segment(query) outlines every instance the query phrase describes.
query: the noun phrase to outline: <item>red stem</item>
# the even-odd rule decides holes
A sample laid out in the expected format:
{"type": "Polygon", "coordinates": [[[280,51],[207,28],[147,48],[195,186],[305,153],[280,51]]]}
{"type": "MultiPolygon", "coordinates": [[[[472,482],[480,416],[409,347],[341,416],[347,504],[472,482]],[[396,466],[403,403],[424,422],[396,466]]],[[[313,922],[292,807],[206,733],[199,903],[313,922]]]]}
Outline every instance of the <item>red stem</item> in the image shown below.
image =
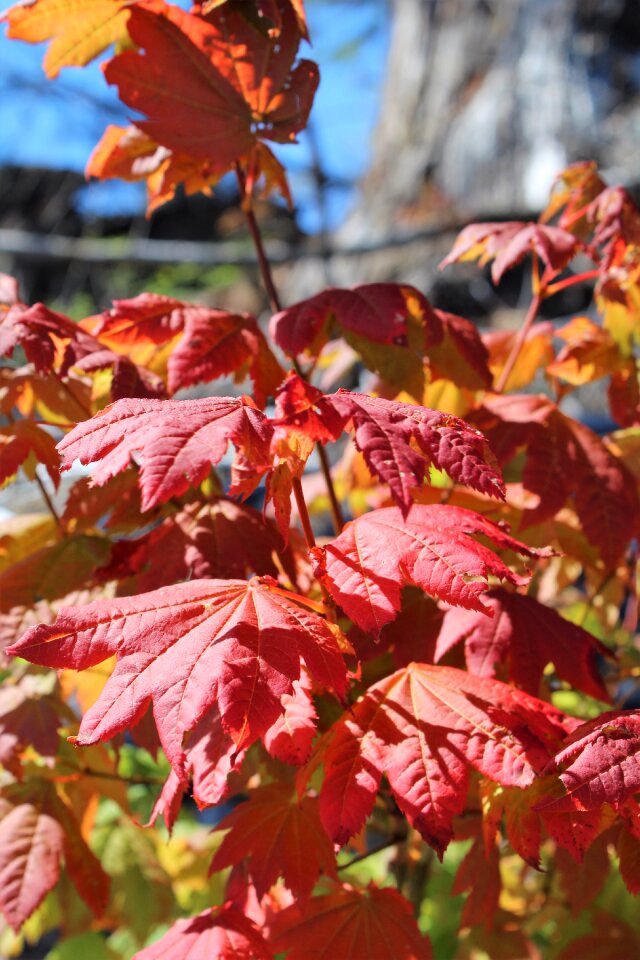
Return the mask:
{"type": "MultiPolygon", "coordinates": [[[[270,303],[272,311],[276,313],[282,309],[280,299],[273,278],[270,265],[263,244],[259,226],[252,209],[245,207],[245,215],[256,253],[262,278],[270,303]]],[[[317,449],[321,468],[325,481],[329,497],[332,519],[336,534],[340,533],[344,525],[344,517],[334,487],[328,458],[322,444],[318,442],[317,449]]],[[[308,529],[303,529],[309,545],[309,533],[313,542],[310,545],[316,545],[308,518],[308,512],[305,503],[303,512],[299,501],[305,502],[301,486],[297,489],[296,484],[300,482],[294,480],[294,490],[301,520],[304,528],[304,517],[306,514],[308,529]]],[[[241,195],[244,199],[246,187],[246,177],[240,165],[237,161],[235,165],[236,175],[241,195]]],[[[292,358],[292,364],[296,372],[301,378],[306,379],[296,358],[292,358]]]]}
{"type": "Polygon", "coordinates": [[[548,297],[579,283],[598,278],[600,272],[597,268],[583,273],[571,276],[548,286],[545,291],[545,296],[548,297]]]}
{"type": "Polygon", "coordinates": [[[497,393],[502,393],[514,368],[523,345],[537,315],[543,296],[542,292],[538,292],[533,297],[523,324],[518,333],[514,341],[511,351],[503,368],[494,389],[497,393]]]}

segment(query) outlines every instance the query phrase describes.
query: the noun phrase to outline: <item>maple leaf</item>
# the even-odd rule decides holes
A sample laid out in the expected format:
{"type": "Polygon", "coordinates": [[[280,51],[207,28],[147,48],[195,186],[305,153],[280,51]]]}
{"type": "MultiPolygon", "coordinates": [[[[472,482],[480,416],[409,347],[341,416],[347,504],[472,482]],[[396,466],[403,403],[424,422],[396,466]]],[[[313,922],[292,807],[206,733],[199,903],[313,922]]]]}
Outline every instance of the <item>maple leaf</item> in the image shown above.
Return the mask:
{"type": "Polygon", "coordinates": [[[637,760],[640,749],[640,714],[635,712],[605,714],[577,728],[569,739],[567,745],[557,753],[553,760],[555,767],[564,769],[560,776],[566,792],[564,796],[542,800],[536,808],[544,814],[576,811],[593,811],[607,803],[617,807],[640,788],[640,765],[637,760]]]}
{"type": "Polygon", "coordinates": [[[29,420],[23,420],[0,429],[0,487],[14,476],[21,465],[30,479],[35,479],[37,462],[43,464],[56,490],[59,484],[59,461],[54,438],[44,430],[29,420]]]}
{"type": "Polygon", "coordinates": [[[360,891],[346,885],[327,895],[312,898],[303,910],[296,904],[278,913],[274,919],[270,939],[276,952],[286,951],[287,960],[320,960],[327,956],[334,956],[344,960],[358,960],[363,957],[374,957],[378,960],[433,960],[429,940],[420,934],[412,914],[411,906],[403,896],[392,888],[379,889],[372,884],[366,890],[360,891]]]}
{"type": "MultiPolygon", "coordinates": [[[[552,324],[548,321],[533,324],[529,330],[518,355],[518,361],[510,374],[504,387],[506,393],[522,389],[532,382],[542,368],[548,369],[554,358],[554,354],[551,339],[555,332],[552,324]]],[[[497,378],[503,369],[514,346],[515,341],[519,334],[519,330],[491,330],[482,334],[482,340],[489,353],[488,361],[492,375],[497,378]]]]}
{"type": "Polygon", "coordinates": [[[427,344],[431,376],[433,381],[444,378],[461,387],[473,390],[490,388],[492,383],[492,373],[489,367],[489,354],[486,346],[475,325],[467,319],[435,308],[433,313],[442,326],[443,334],[441,341],[427,344]]]}
{"type": "Polygon", "coordinates": [[[520,263],[529,252],[535,252],[545,264],[545,278],[549,278],[560,272],[574,256],[577,248],[576,238],[569,232],[558,227],[552,227],[533,222],[528,223],[515,221],[472,224],[464,228],[457,238],[451,251],[439,265],[441,269],[452,263],[460,261],[479,260],[481,267],[493,260],[491,275],[493,281],[497,286],[506,271],[520,263]]]}
{"type": "Polygon", "coordinates": [[[221,907],[205,910],[195,917],[177,921],[159,941],[134,954],[133,960],[194,960],[207,957],[218,960],[273,960],[273,953],[257,928],[249,919],[232,906],[225,905],[221,907]]]}
{"type": "Polygon", "coordinates": [[[16,777],[21,778],[20,764],[16,761],[25,748],[31,746],[42,756],[51,759],[55,756],[59,741],[58,728],[62,722],[62,716],[68,719],[74,715],[52,694],[56,675],[38,676],[26,674],[14,684],[5,683],[0,690],[0,764],[13,772],[16,777]]]}
{"type": "Polygon", "coordinates": [[[161,295],[145,293],[130,300],[115,300],[112,309],[102,314],[94,331],[103,340],[119,349],[131,350],[141,346],[166,344],[182,333],[181,339],[175,344],[168,361],[168,385],[170,392],[233,373],[238,383],[249,373],[254,381],[257,402],[262,405],[284,377],[284,373],[268,346],[254,318],[248,314],[235,314],[185,302],[161,295]]]}
{"type": "Polygon", "coordinates": [[[191,503],[140,538],[118,541],[113,549],[110,563],[99,571],[103,580],[133,577],[132,581],[127,582],[127,592],[141,593],[189,578],[242,578],[251,573],[278,577],[278,567],[274,561],[274,554],[283,554],[284,567],[295,581],[295,565],[290,551],[284,551],[280,535],[274,525],[250,507],[225,500],[219,500],[213,503],[191,503]]]}
{"type": "Polygon", "coordinates": [[[400,592],[403,584],[418,586],[427,593],[451,604],[482,611],[490,610],[480,597],[487,588],[489,576],[499,577],[517,585],[528,582],[528,577],[516,574],[488,548],[472,539],[472,535],[484,535],[497,546],[528,556],[535,555],[535,551],[509,536],[500,527],[470,510],[446,505],[415,505],[404,518],[400,509],[393,507],[375,510],[349,523],[322,555],[318,549],[315,554],[319,576],[326,576],[326,585],[336,601],[357,625],[376,634],[393,619],[400,608],[400,592]]]}
{"type": "Polygon", "coordinates": [[[489,929],[493,928],[502,886],[499,866],[500,859],[497,847],[493,842],[487,851],[482,837],[477,837],[458,867],[451,892],[455,896],[470,890],[463,908],[460,923],[461,928],[483,925],[489,929]]]}
{"type": "Polygon", "coordinates": [[[37,303],[30,307],[18,303],[5,312],[0,312],[0,356],[11,356],[16,346],[22,347],[28,360],[33,363],[38,373],[46,373],[52,369],[55,357],[56,340],[74,339],[77,327],[68,318],[51,310],[41,303],[37,303]]]}
{"type": "Polygon", "coordinates": [[[561,228],[572,232],[585,240],[591,231],[587,218],[587,210],[590,203],[605,189],[606,185],[597,172],[597,164],[593,161],[582,161],[569,166],[556,177],[552,187],[550,201],[540,218],[541,222],[547,222],[560,213],[558,224],[561,228]]]}
{"type": "Polygon", "coordinates": [[[151,702],[162,746],[177,772],[184,769],[183,737],[217,701],[225,730],[231,735],[238,751],[262,735],[283,711],[281,696],[293,690],[293,681],[299,678],[301,656],[315,680],[343,695],[346,684],[346,669],[333,631],[321,617],[300,608],[294,601],[295,596],[256,579],[249,581],[196,580],[133,597],[96,601],[86,606],[65,608],[53,625],[32,628],[6,652],[24,657],[42,665],[86,669],[117,653],[117,666],[94,707],[84,716],[77,739],[80,746],[107,739],[139,720],[151,702]]]}
{"type": "Polygon", "coordinates": [[[43,64],[47,77],[54,78],[64,66],[84,66],[113,44],[121,44],[127,39],[126,22],[129,5],[126,0],[36,0],[28,4],[18,4],[3,14],[1,19],[8,23],[7,37],[35,43],[51,40],[43,64]]]}
{"type": "MultiPolygon", "coordinates": [[[[270,35],[278,35],[282,28],[282,4],[275,0],[256,0],[255,11],[250,8],[242,11],[250,19],[257,14],[258,18],[270,21],[269,31],[270,35]]],[[[301,35],[308,40],[308,30],[303,0],[288,0],[295,13],[301,35]]],[[[228,0],[198,0],[203,13],[208,13],[230,1],[228,0]]]]}
{"type": "Polygon", "coordinates": [[[275,783],[261,787],[252,792],[248,801],[242,803],[221,821],[217,829],[229,830],[217,851],[211,865],[212,872],[234,865],[249,857],[249,872],[259,898],[263,897],[280,876],[297,899],[303,904],[307,901],[321,872],[337,880],[335,857],[332,844],[320,821],[317,798],[292,794],[288,785],[275,783]]]}
{"type": "Polygon", "coordinates": [[[139,485],[142,493],[142,509],[146,510],[201,483],[209,473],[210,467],[221,460],[231,440],[239,451],[233,463],[231,492],[249,493],[258,483],[261,475],[271,466],[269,443],[273,429],[249,398],[242,399],[213,397],[195,400],[175,401],[123,399],[107,407],[91,419],[77,425],[57,446],[62,458],[62,470],[69,469],[76,458],[83,464],[101,462],[93,474],[93,482],[100,485],[125,469],[137,454],[140,461],[139,485]]]}
{"type": "Polygon", "coordinates": [[[425,380],[425,350],[443,339],[442,321],[423,295],[412,286],[380,283],[357,286],[351,289],[330,288],[317,295],[279,312],[270,320],[270,335],[279,347],[291,357],[306,352],[316,357],[327,342],[335,325],[352,347],[359,352],[365,364],[398,390],[405,389],[417,397],[422,396],[425,380]]]}
{"type": "Polygon", "coordinates": [[[11,926],[17,931],[39,905],[47,894],[56,884],[60,875],[60,862],[63,857],[68,872],[81,896],[95,913],[101,913],[106,905],[109,881],[99,862],[83,839],[74,816],[49,783],[32,778],[27,785],[6,788],[0,801],[0,908],[11,926]]]}
{"type": "Polygon", "coordinates": [[[152,140],[146,133],[134,126],[124,127],[109,125],[90,156],[85,169],[85,176],[102,180],[115,178],[130,182],[147,181],[147,216],[174,197],[178,186],[182,184],[187,195],[202,192],[209,195],[212,187],[220,180],[221,172],[213,162],[195,159],[186,154],[174,152],[152,140]]]}
{"type": "Polygon", "coordinates": [[[623,366],[624,360],[616,343],[608,332],[588,317],[574,317],[571,321],[555,331],[554,335],[563,340],[565,344],[554,361],[547,366],[547,375],[557,377],[574,386],[578,386],[615,372],[623,366]]]}
{"type": "Polygon", "coordinates": [[[300,679],[293,682],[293,693],[282,695],[283,712],[265,733],[263,740],[269,754],[283,762],[295,765],[304,763],[308,760],[312,750],[312,743],[315,737],[317,716],[311,697],[311,684],[307,674],[302,672],[300,679]]]}
{"type": "Polygon", "coordinates": [[[109,553],[109,543],[104,537],[81,535],[71,536],[31,553],[18,562],[0,572],[0,612],[6,613],[16,607],[30,606],[37,600],[54,600],[85,586],[93,580],[95,570],[106,563],[109,553]]]}
{"type": "Polygon", "coordinates": [[[392,493],[406,515],[413,502],[411,492],[427,478],[430,466],[447,471],[454,480],[497,498],[504,499],[504,486],[484,436],[459,418],[411,404],[339,390],[334,396],[327,398],[326,405],[337,411],[354,431],[356,448],[362,453],[371,472],[389,484],[392,493]],[[410,445],[413,439],[421,453],[410,445]]]}
{"type": "Polygon", "coordinates": [[[216,705],[204,714],[192,730],[186,734],[183,746],[185,755],[184,770],[172,769],[154,805],[148,825],[155,824],[159,816],[163,817],[168,830],[172,831],[179,812],[183,796],[189,788],[189,778],[192,778],[192,796],[199,809],[218,804],[230,793],[230,778],[233,772],[239,770],[244,759],[245,749],[238,751],[232,737],[224,728],[219,710],[216,705]]]}
{"type": "Polygon", "coordinates": [[[227,312],[203,308],[191,308],[185,327],[183,337],[172,352],[168,362],[169,388],[171,392],[200,383],[205,383],[231,373],[235,373],[235,382],[241,382],[248,373],[254,382],[255,401],[262,407],[269,395],[274,395],[284,376],[284,372],[270,349],[254,318],[246,314],[236,315],[227,312]]]}
{"type": "Polygon", "coordinates": [[[545,666],[552,661],[559,677],[578,689],[598,699],[608,701],[609,696],[598,672],[597,656],[611,657],[610,651],[585,630],[560,616],[556,611],[545,606],[533,598],[497,588],[486,595],[485,602],[495,613],[491,619],[483,612],[452,609],[446,613],[436,647],[435,660],[439,660],[457,643],[464,642],[467,667],[474,675],[493,677],[499,664],[506,664],[508,677],[515,684],[530,693],[537,695],[545,666]]]}
{"type": "Polygon", "coordinates": [[[342,844],[360,830],[372,808],[383,773],[387,778],[397,804],[413,826],[441,857],[452,837],[452,819],[462,811],[466,802],[470,766],[502,785],[526,787],[548,762],[550,753],[571,726],[561,713],[533,697],[492,679],[473,677],[458,669],[413,663],[371,686],[353,707],[351,716],[345,715],[334,728],[324,760],[325,778],[320,798],[321,817],[329,835],[342,844]]]}
{"type": "Polygon", "coordinates": [[[263,36],[235,11],[222,8],[205,19],[159,2],[131,8],[127,28],[134,43],[145,52],[126,51],[112,59],[104,68],[107,81],[118,86],[120,98],[129,106],[150,118],[135,125],[162,145],[195,158],[214,161],[219,173],[250,151],[259,138],[289,143],[305,125],[318,81],[317,66],[310,61],[301,61],[292,69],[300,37],[292,9],[283,7],[283,26],[277,39],[263,36]],[[172,63],[171,77],[167,72],[166,63],[172,63]]]}
{"type": "Polygon", "coordinates": [[[572,498],[586,536],[598,548],[606,565],[610,568],[617,562],[634,533],[640,512],[635,481],[624,465],[592,430],[561,413],[547,397],[533,395],[514,395],[507,397],[487,397],[484,402],[484,409],[472,417],[487,437],[492,449],[504,467],[522,446],[526,447],[527,455],[522,475],[523,487],[539,496],[539,506],[524,512],[522,526],[529,526],[553,517],[568,499],[572,498]]]}

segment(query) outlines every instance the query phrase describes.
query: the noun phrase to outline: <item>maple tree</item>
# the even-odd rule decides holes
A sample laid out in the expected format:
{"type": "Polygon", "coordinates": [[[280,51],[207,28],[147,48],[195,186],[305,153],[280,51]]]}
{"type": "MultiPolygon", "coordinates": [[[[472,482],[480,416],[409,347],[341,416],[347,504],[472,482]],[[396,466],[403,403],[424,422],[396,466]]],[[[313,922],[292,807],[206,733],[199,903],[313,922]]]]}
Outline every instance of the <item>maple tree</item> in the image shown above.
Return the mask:
{"type": "Polygon", "coordinates": [[[318,80],[317,66],[297,54],[308,33],[302,0],[201,0],[188,12],[163,0],[35,0],[3,14],[11,38],[49,43],[44,65],[49,77],[106,53],[104,77],[140,116],[129,129],[109,127],[87,164],[90,175],[147,181],[149,211],[183,189],[208,190],[229,171],[235,175],[270,305],[270,321],[147,292],[76,323],[42,304],[26,305],[13,278],[0,276],[0,481],[8,484],[21,471],[41,489],[43,512],[11,518],[0,527],[0,903],[0,951],[55,928],[63,955],[178,960],[189,957],[443,958],[632,956],[638,949],[630,898],[640,893],[640,711],[628,694],[640,670],[636,626],[640,397],[639,369],[640,212],[622,187],[608,187],[590,162],[564,170],[538,223],[476,223],[464,229],[442,267],[466,260],[490,264],[494,283],[523,262],[530,264],[532,299],[520,330],[482,333],[468,320],[437,309],[408,284],[379,283],[327,290],[288,307],[281,304],[253,210],[261,189],[290,198],[284,166],[268,144],[293,142],[307,122],[318,80]],[[603,437],[569,415],[562,402],[576,387],[607,381],[613,431],[603,437]],[[372,390],[323,392],[316,371],[331,364],[343,340],[372,377],[372,390]],[[592,311],[557,328],[538,319],[542,302],[579,283],[593,293],[592,311]],[[231,377],[252,394],[176,399],[177,391],[231,377]],[[78,461],[91,474],[72,481],[63,511],[48,493],[78,461]],[[202,822],[223,805],[213,832],[202,822]]]}

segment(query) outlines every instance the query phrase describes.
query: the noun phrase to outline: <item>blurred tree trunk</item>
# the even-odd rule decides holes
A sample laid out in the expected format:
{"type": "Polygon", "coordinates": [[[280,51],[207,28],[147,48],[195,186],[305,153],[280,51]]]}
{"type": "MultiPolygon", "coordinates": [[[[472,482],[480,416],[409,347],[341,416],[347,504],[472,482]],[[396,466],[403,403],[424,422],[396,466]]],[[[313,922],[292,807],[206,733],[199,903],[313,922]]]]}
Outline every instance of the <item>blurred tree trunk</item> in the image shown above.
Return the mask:
{"type": "MultiPolygon", "coordinates": [[[[338,246],[382,242],[447,222],[538,211],[543,206],[553,175],[574,160],[596,158],[612,179],[629,183],[637,177],[640,138],[640,0],[391,0],[392,30],[382,102],[369,171],[363,180],[355,207],[336,237],[338,246]]],[[[334,282],[346,283],[392,276],[427,286],[441,249],[423,245],[364,256],[361,260],[333,258],[334,282]]]]}
{"type": "Polygon", "coordinates": [[[351,229],[360,222],[365,235],[388,232],[390,221],[401,228],[441,216],[442,206],[464,207],[463,213],[481,210],[500,213],[523,208],[537,209],[542,203],[551,177],[569,161],[594,157],[622,178],[636,177],[639,131],[640,5],[636,0],[392,0],[393,26],[383,98],[370,167],[351,229]]]}

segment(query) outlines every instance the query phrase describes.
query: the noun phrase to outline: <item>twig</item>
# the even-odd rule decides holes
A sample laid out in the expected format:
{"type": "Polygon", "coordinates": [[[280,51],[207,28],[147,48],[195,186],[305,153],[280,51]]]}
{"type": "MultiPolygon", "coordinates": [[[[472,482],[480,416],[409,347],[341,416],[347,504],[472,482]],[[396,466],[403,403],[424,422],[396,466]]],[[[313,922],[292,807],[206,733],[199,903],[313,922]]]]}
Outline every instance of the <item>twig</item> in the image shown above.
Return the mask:
{"type": "Polygon", "coordinates": [[[35,471],[34,476],[35,481],[38,486],[49,511],[53,518],[59,531],[62,531],[62,525],[60,517],[50,497],[42,480],[35,471]]]}
{"type": "MultiPolygon", "coordinates": [[[[244,211],[247,223],[255,249],[262,278],[270,303],[273,312],[278,313],[281,309],[280,300],[274,282],[269,261],[265,251],[260,230],[253,209],[249,207],[244,206],[244,211]]],[[[237,161],[235,167],[241,197],[244,205],[246,185],[246,177],[240,165],[237,161]]]]}
{"type": "MultiPolygon", "coordinates": [[[[280,299],[274,281],[269,261],[265,251],[259,226],[251,207],[245,207],[245,217],[254,244],[262,278],[272,311],[276,313],[282,309],[280,299]]],[[[327,487],[331,508],[331,513],[336,533],[340,533],[345,523],[332,480],[328,459],[321,443],[317,443],[317,447],[321,468],[327,487]]],[[[315,541],[300,481],[294,480],[294,492],[308,547],[315,546],[315,541]]],[[[240,164],[236,161],[235,168],[241,197],[245,198],[246,178],[240,164]]],[[[295,356],[291,362],[297,374],[306,379],[295,356]]]]}
{"type": "Polygon", "coordinates": [[[516,363],[527,336],[538,313],[542,299],[542,295],[539,291],[534,296],[529,307],[526,317],[515,339],[510,353],[495,386],[495,390],[498,394],[503,392],[516,363]]]}
{"type": "Polygon", "coordinates": [[[345,863],[338,866],[338,870],[345,870],[356,864],[381,851],[392,847],[404,842],[404,838],[393,837],[371,848],[363,853],[357,855],[345,863]]]}

